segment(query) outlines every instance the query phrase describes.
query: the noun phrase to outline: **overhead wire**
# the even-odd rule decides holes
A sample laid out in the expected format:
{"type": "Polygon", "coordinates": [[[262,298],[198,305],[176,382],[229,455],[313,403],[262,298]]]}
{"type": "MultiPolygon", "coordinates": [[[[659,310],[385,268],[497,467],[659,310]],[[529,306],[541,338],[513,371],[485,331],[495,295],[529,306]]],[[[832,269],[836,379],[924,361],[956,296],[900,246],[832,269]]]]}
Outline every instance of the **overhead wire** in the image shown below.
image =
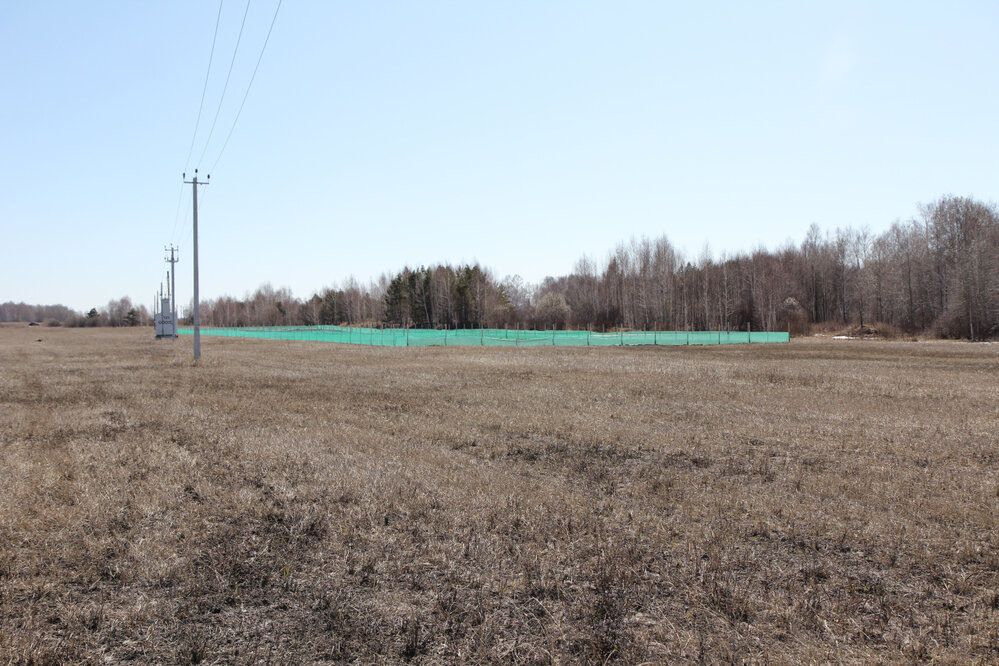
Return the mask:
{"type": "Polygon", "coordinates": [[[181,182],[180,189],[178,196],[173,229],[170,237],[172,243],[176,238],[176,233],[180,215],[181,205],[183,199],[183,195],[185,190],[183,181],[181,182]]]}
{"type": "Polygon", "coordinates": [[[194,132],[187,157],[185,160],[185,171],[187,170],[193,150],[200,125],[200,119],[202,115],[204,102],[209,80],[217,38],[222,8],[224,0],[220,0],[219,5],[208,66],[206,73],[196,124],[194,132]]]}
{"type": "MultiPolygon", "coordinates": [[[[278,2],[248,84],[234,119],[221,148],[209,172],[214,170],[221,159],[233,134],[254,82],[275,25],[283,0],[278,0],[278,2]]],[[[250,0],[247,0],[246,6],[224,86],[204,148],[198,160],[199,164],[203,160],[211,143],[231,77],[249,11],[250,0]]],[[[213,42],[194,134],[185,164],[186,172],[195,145],[212,65],[219,27],[222,7],[224,0],[220,0],[213,42]]],[[[176,240],[182,201],[190,201],[190,197],[184,197],[185,186],[182,182],[175,215],[174,229],[171,238],[176,240]]],[[[186,242],[190,243],[193,238],[193,228],[189,227],[186,235],[186,242]]],[[[207,194],[207,191],[199,193],[199,203],[203,204],[207,194]]]]}
{"type": "MultiPolygon", "coordinates": [[[[220,23],[222,8],[225,0],[219,0],[215,26],[209,60],[204,81],[195,127],[187,156],[184,163],[184,171],[187,171],[200,126],[200,120],[202,116],[205,99],[211,71],[220,23]]],[[[181,182],[176,207],[173,229],[170,236],[171,244],[177,240],[177,228],[179,223],[181,207],[184,199],[185,183],[181,182]]]]}
{"type": "Polygon", "coordinates": [[[211,141],[225,97],[228,85],[236,58],[244,29],[247,16],[250,5],[250,0],[247,0],[246,8],[244,14],[226,79],[213,122],[203,151],[198,160],[198,164],[203,160],[211,141]]]}
{"type": "Polygon", "coordinates": [[[278,15],[283,0],[279,0],[262,47],[245,93],[243,97],[236,115],[217,158],[212,165],[210,171],[214,171],[215,167],[221,159],[238,122],[261,62],[278,15]]]}

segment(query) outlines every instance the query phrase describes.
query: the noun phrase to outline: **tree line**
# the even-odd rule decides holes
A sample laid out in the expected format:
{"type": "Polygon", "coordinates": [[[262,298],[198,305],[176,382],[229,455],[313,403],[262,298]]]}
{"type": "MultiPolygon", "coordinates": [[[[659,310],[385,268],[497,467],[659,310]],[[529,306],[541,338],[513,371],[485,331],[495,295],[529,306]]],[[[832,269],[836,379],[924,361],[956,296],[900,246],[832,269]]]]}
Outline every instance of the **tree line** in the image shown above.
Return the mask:
{"type": "Polygon", "coordinates": [[[63,323],[79,316],[77,312],[63,305],[32,305],[22,302],[9,301],[0,304],[0,322],[52,322],[63,323]]]}
{"type": "Polygon", "coordinates": [[[111,301],[100,308],[93,307],[84,314],[63,305],[31,305],[21,302],[10,301],[0,304],[0,322],[27,322],[44,323],[51,326],[68,326],[85,327],[108,326],[131,326],[152,325],[152,319],[146,307],[141,305],[134,305],[128,295],[111,301]]]}
{"type": "Polygon", "coordinates": [[[408,267],[363,285],[352,279],[343,285],[320,290],[304,301],[294,298],[290,291],[265,285],[244,299],[220,298],[202,303],[202,322],[217,326],[338,324],[432,328],[526,327],[537,328],[700,330],[785,330],[803,334],[813,325],[874,327],[895,331],[974,339],[999,335],[999,213],[995,205],[964,197],[947,196],[920,208],[918,217],[894,223],[882,234],[850,228],[823,233],[814,223],[800,244],[713,257],[706,251],[696,258],[685,257],[666,237],[634,239],[617,246],[602,263],[584,256],[569,275],[545,278],[539,285],[526,284],[517,276],[498,277],[480,265],[408,267]]]}
{"type": "MultiPolygon", "coordinates": [[[[600,330],[787,330],[803,334],[813,326],[862,327],[944,337],[976,339],[999,336],[999,213],[995,205],[967,197],[947,196],[918,208],[918,216],[894,223],[880,235],[854,227],[824,232],[813,223],[801,243],[714,257],[706,250],[696,258],[684,256],[666,237],[634,239],[620,244],[602,261],[581,257],[571,273],[529,285],[516,275],[500,278],[479,264],[408,267],[363,284],[353,278],[299,300],[287,289],[266,284],[241,299],[227,296],[201,302],[201,322],[209,326],[354,325],[430,328],[570,328],[600,330]]],[[[84,325],[149,323],[148,313],[124,298],[86,316],[8,303],[0,307],[0,321],[47,318],[84,325]]],[[[191,307],[184,314],[190,322],[191,307]]]]}

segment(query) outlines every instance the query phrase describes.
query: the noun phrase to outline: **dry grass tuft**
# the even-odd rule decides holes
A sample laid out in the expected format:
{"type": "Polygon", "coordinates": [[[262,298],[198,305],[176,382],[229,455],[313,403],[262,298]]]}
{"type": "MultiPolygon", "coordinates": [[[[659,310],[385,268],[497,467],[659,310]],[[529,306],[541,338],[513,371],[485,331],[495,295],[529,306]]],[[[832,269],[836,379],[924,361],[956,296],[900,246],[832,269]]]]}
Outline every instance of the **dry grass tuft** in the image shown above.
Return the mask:
{"type": "Polygon", "coordinates": [[[999,661],[999,354],[994,346],[949,343],[839,342],[798,338],[789,345],[716,348],[390,349],[207,338],[201,365],[190,362],[190,340],[155,342],[147,329],[0,329],[0,661],[35,664],[116,661],[195,663],[320,662],[511,663],[900,661],[991,662],[999,661]]]}

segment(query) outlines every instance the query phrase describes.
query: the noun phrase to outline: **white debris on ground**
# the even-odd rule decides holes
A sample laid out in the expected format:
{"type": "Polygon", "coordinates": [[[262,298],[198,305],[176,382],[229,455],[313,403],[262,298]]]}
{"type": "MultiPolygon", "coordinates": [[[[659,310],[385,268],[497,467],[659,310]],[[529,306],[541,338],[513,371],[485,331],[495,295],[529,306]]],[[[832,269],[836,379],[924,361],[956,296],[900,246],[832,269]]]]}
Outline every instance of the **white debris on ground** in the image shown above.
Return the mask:
{"type": "Polygon", "coordinates": [[[857,338],[853,336],[849,336],[841,335],[839,336],[832,336],[832,339],[837,340],[853,340],[857,339],[857,338]]]}

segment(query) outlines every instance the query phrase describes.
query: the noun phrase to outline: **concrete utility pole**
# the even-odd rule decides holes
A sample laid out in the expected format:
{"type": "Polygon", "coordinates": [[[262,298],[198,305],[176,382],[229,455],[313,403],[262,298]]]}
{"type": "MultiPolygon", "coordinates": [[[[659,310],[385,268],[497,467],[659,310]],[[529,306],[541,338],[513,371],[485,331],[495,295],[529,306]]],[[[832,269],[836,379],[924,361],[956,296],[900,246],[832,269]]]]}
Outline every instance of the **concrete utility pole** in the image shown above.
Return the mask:
{"type": "MultiPolygon", "coordinates": [[[[198,216],[197,189],[199,185],[206,186],[209,182],[198,183],[198,171],[196,168],[192,182],[184,180],[185,184],[192,184],[193,194],[193,243],[194,311],[193,316],[194,338],[194,360],[200,359],[200,314],[199,291],[199,267],[198,244],[198,216]]],[[[182,177],[186,179],[185,172],[182,177]]],[[[210,175],[206,178],[210,180],[210,175]]]]}
{"type": "Polygon", "coordinates": [[[177,320],[176,301],[175,278],[175,270],[174,266],[180,259],[175,257],[175,253],[179,249],[172,246],[164,249],[170,251],[170,258],[165,260],[170,264],[170,287],[171,309],[171,314],[173,325],[173,333],[172,338],[174,341],[177,337],[177,320]]]}

